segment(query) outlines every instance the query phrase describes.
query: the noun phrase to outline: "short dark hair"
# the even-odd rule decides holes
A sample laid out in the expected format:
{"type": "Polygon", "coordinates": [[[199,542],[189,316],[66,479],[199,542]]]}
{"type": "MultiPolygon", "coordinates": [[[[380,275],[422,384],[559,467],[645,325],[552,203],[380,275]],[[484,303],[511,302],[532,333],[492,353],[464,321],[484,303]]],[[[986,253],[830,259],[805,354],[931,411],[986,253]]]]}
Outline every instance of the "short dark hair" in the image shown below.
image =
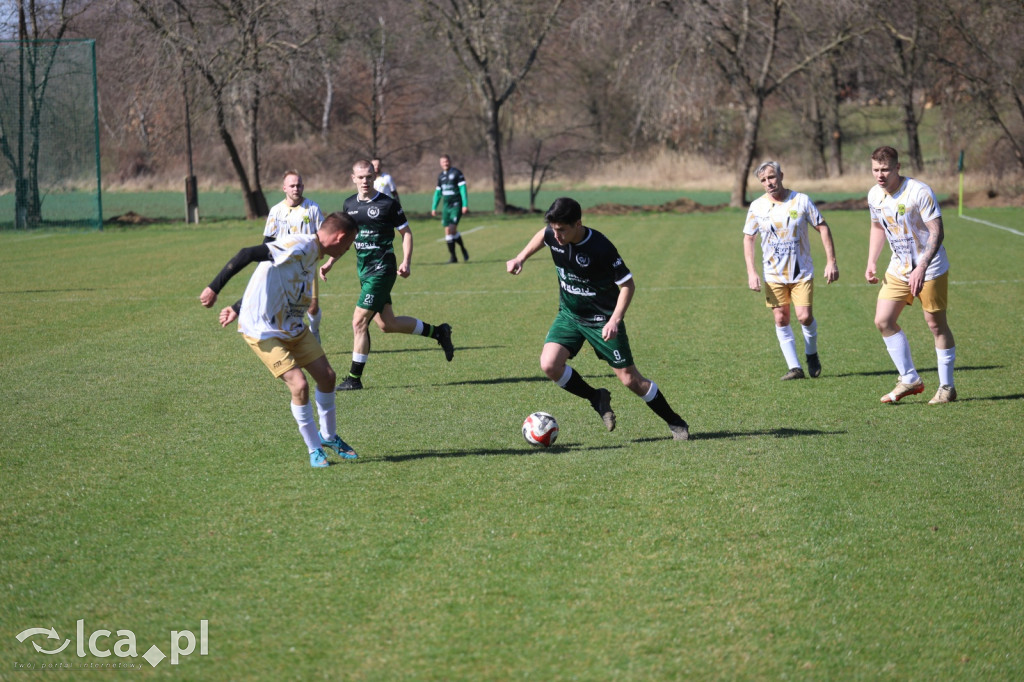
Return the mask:
{"type": "Polygon", "coordinates": [[[547,223],[568,224],[574,224],[582,219],[582,210],[580,204],[574,199],[567,197],[560,197],[554,201],[544,216],[547,223]]]}
{"type": "Polygon", "coordinates": [[[896,149],[890,146],[880,146],[873,151],[871,155],[871,160],[878,162],[884,162],[893,165],[899,165],[899,160],[898,153],[896,149]]]}
{"type": "Polygon", "coordinates": [[[319,229],[329,232],[340,231],[346,234],[350,232],[354,233],[358,230],[358,225],[353,217],[344,212],[331,212],[322,222],[319,229]]]}

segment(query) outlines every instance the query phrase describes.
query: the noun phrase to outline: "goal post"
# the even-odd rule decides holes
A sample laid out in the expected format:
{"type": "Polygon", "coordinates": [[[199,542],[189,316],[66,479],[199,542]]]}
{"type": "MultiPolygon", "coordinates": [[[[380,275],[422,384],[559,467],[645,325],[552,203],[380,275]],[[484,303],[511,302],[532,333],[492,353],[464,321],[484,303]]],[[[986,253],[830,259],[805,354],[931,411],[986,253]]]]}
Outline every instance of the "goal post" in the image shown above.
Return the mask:
{"type": "Polygon", "coordinates": [[[22,229],[66,227],[86,227],[102,229],[102,199],[95,41],[91,39],[0,41],[0,229],[22,229]]]}

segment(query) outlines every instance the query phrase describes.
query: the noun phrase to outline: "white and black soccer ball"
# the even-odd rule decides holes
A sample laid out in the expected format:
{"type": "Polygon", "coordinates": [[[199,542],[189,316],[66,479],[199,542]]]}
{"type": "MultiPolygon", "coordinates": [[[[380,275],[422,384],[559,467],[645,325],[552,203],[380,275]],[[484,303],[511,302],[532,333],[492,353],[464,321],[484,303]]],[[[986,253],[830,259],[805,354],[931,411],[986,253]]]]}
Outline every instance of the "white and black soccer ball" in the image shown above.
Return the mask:
{"type": "Polygon", "coordinates": [[[522,433],[525,440],[532,445],[540,447],[547,447],[555,444],[559,431],[559,427],[555,418],[550,414],[543,412],[534,412],[525,419],[522,426],[522,433]]]}

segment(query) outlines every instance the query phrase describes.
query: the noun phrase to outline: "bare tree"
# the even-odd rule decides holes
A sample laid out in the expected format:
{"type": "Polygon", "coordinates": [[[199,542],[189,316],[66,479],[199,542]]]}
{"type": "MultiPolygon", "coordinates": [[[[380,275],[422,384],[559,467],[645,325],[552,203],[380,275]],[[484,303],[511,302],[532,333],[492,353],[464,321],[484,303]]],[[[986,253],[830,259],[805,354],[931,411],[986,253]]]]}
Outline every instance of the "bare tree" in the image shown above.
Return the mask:
{"type": "Polygon", "coordinates": [[[895,103],[901,111],[907,140],[906,154],[914,171],[923,171],[924,164],[919,128],[925,109],[922,95],[930,88],[929,66],[933,65],[931,56],[940,52],[943,45],[937,40],[938,26],[934,25],[935,11],[934,3],[921,0],[910,0],[901,4],[899,12],[893,13],[891,3],[879,2],[873,7],[874,25],[879,28],[866,41],[863,52],[870,68],[881,76],[881,87],[894,93],[895,103]]]}
{"type": "Polygon", "coordinates": [[[26,5],[25,0],[17,0],[17,35],[19,40],[17,74],[14,81],[17,85],[17,123],[0,117],[0,153],[9,165],[15,180],[15,225],[20,228],[38,225],[42,219],[42,198],[39,187],[41,120],[50,84],[50,74],[56,62],[59,41],[64,38],[73,19],[87,3],[64,0],[50,4],[37,4],[32,0],[26,5]]]}
{"type": "MultiPolygon", "coordinates": [[[[822,22],[827,7],[813,5],[818,0],[806,0],[797,7],[790,7],[788,0],[699,0],[695,11],[685,12],[674,3],[665,3],[675,16],[695,22],[700,45],[709,52],[712,61],[732,93],[742,107],[742,137],[735,166],[730,206],[743,206],[751,167],[756,151],[766,101],[787,81],[805,70],[816,61],[852,38],[854,34],[845,21],[822,22]],[[787,36],[801,36],[801,40],[783,44],[787,36]]],[[[832,17],[842,19],[836,4],[827,3],[832,17]]]]}
{"type": "Polygon", "coordinates": [[[470,80],[478,106],[492,172],[495,213],[505,213],[507,209],[502,151],[503,135],[501,114],[504,107],[533,67],[541,47],[565,0],[419,0],[426,11],[424,19],[436,27],[470,80]]]}
{"type": "Polygon", "coordinates": [[[241,185],[245,202],[247,219],[268,215],[268,205],[261,186],[260,125],[260,108],[264,93],[262,88],[275,57],[283,60],[296,46],[274,31],[288,25],[279,5],[258,0],[167,0],[163,2],[148,0],[130,0],[142,21],[156,37],[173,48],[189,71],[196,73],[205,85],[213,105],[217,132],[241,185]],[[242,161],[242,152],[232,132],[233,120],[241,121],[248,164],[242,161]]]}
{"type": "Polygon", "coordinates": [[[1019,0],[986,0],[966,2],[962,0],[946,0],[942,8],[943,18],[954,41],[948,41],[946,50],[935,57],[958,76],[963,85],[968,106],[977,108],[988,122],[995,126],[1010,149],[1020,169],[1024,171],[1024,66],[1024,41],[1021,37],[1020,27],[1024,22],[1024,3],[1019,0]]]}

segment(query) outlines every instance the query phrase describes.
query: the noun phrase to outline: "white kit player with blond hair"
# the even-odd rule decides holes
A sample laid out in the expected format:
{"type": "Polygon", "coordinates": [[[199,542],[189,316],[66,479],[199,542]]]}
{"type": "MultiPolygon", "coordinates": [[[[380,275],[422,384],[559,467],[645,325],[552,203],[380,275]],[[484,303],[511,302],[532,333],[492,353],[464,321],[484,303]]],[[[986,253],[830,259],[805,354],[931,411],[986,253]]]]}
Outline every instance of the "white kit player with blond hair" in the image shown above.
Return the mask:
{"type": "Polygon", "coordinates": [[[818,352],[817,323],[812,310],[814,272],[809,239],[809,226],[819,232],[826,255],[825,280],[830,283],[838,279],[839,275],[831,232],[823,217],[808,196],[785,188],[780,164],[767,160],[756,169],[755,174],[766,193],[751,203],[744,227],[744,253],[748,276],[748,287],[754,291],[761,291],[761,282],[755,264],[755,238],[760,234],[766,304],[773,312],[779,344],[789,369],[781,380],[803,379],[805,375],[798,358],[795,338],[790,322],[790,305],[794,307],[802,329],[809,375],[815,379],[821,374],[821,366],[818,352]]]}

